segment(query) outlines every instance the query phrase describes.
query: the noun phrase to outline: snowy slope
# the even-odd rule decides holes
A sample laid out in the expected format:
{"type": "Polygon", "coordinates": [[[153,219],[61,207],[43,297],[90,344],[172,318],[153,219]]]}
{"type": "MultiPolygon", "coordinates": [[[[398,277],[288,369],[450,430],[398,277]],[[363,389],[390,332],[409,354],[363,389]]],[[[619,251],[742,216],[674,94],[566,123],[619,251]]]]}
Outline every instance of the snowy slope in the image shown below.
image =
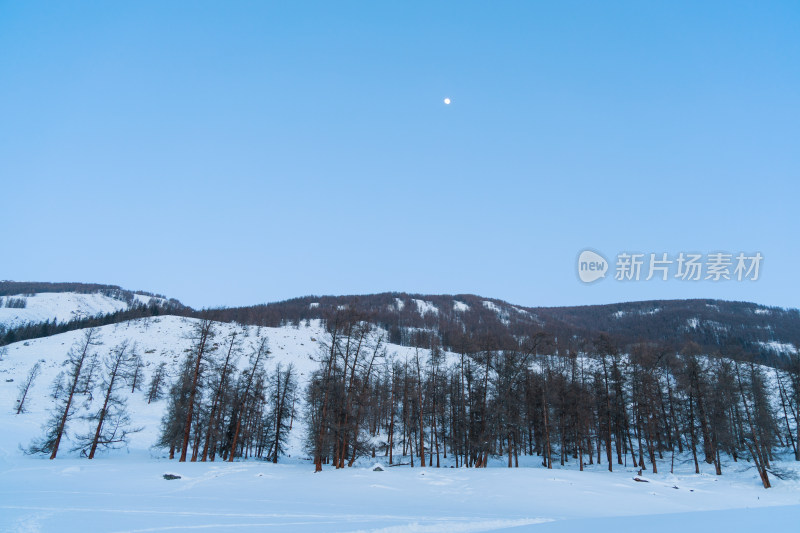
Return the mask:
{"type": "MultiPolygon", "coordinates": [[[[23,299],[26,303],[26,308],[10,308],[0,307],[0,325],[10,328],[18,326],[31,322],[37,323],[55,319],[59,322],[66,322],[74,319],[94,316],[127,309],[129,305],[124,301],[97,293],[58,292],[60,293],[38,293],[32,296],[18,295],[10,296],[5,298],[23,299]]],[[[149,296],[137,295],[137,299],[150,299],[149,296]]]]}
{"type": "MultiPolygon", "coordinates": [[[[82,337],[83,330],[75,331],[11,344],[6,347],[6,355],[0,363],[0,423],[14,427],[12,434],[0,435],[0,450],[14,450],[19,445],[27,445],[32,438],[40,434],[40,426],[46,419],[48,409],[53,405],[48,392],[55,377],[61,370],[69,349],[82,337]],[[37,378],[25,404],[27,412],[19,416],[11,416],[18,394],[18,385],[37,361],[42,361],[41,375],[37,378]]],[[[143,384],[149,383],[152,373],[161,361],[167,361],[170,378],[176,376],[184,353],[191,347],[191,332],[199,319],[171,316],[162,316],[129,321],[97,328],[101,345],[95,350],[101,356],[123,341],[134,343],[145,364],[143,384]]],[[[304,387],[309,375],[318,365],[316,361],[325,333],[318,321],[310,321],[309,326],[273,328],[214,323],[215,343],[224,344],[226,336],[235,331],[240,331],[244,340],[242,354],[238,361],[240,370],[247,365],[247,357],[260,338],[267,336],[271,354],[265,366],[268,371],[280,362],[284,366],[293,364],[297,372],[300,386],[304,387]]],[[[144,430],[131,436],[130,449],[147,450],[156,442],[165,400],[147,405],[144,390],[126,395],[134,426],[143,426],[144,430]]],[[[388,356],[414,358],[414,348],[388,344],[388,356]]],[[[297,445],[294,453],[302,453],[299,444],[302,436],[300,428],[291,436],[297,445]]],[[[75,430],[85,431],[79,419],[72,424],[75,430]]]]}
{"type": "MultiPolygon", "coordinates": [[[[644,529],[651,531],[697,531],[699,523],[734,532],[750,524],[789,531],[800,517],[800,468],[787,458],[776,463],[784,478],[773,478],[773,489],[761,489],[755,469],[745,461],[724,465],[724,476],[714,476],[711,467],[696,475],[689,457],[678,458],[675,474],[645,474],[646,483],[634,482],[634,468],[616,468],[613,474],[597,464],[580,473],[574,465],[547,471],[535,457],[520,457],[522,469],[503,469],[504,459],[493,459],[489,469],[384,468],[384,472],[372,472],[371,463],[385,463],[385,458],[363,459],[354,468],[315,474],[300,445],[303,423],[294,425],[289,456],[277,465],[252,460],[230,463],[180,463],[166,459],[164,450],[153,448],[166,400],[147,405],[143,391],[125,392],[134,424],[145,428],[133,436],[128,448],[101,454],[92,461],[80,458],[67,441],[55,461],[25,455],[18,449],[39,435],[51,403],[47,392],[68,351],[83,332],[73,332],[12,344],[0,364],[0,517],[0,531],[86,531],[89,523],[93,531],[153,531],[199,529],[206,531],[298,531],[465,532],[498,530],[529,531],[622,531],[644,529]],[[31,393],[26,413],[14,415],[18,384],[36,361],[42,361],[43,370],[31,393]],[[176,473],[182,479],[166,481],[164,473],[176,473]]],[[[101,354],[124,340],[135,342],[145,361],[145,384],[159,361],[167,361],[173,376],[188,346],[195,319],[163,316],[98,327],[101,343],[96,349],[101,354]]],[[[313,368],[325,331],[313,320],[308,327],[243,328],[244,352],[238,366],[245,365],[248,348],[267,335],[272,353],[266,367],[292,362],[298,370],[302,387],[313,368]]],[[[217,344],[240,325],[215,323],[217,344]]],[[[388,345],[397,358],[414,357],[414,348],[388,345]]],[[[83,431],[77,416],[70,432],[83,431]]]]}
{"type": "MultiPolygon", "coordinates": [[[[48,394],[50,385],[59,372],[70,348],[84,333],[80,330],[8,345],[5,359],[0,364],[0,417],[4,417],[16,402],[18,385],[25,377],[30,367],[38,361],[42,361],[42,373],[37,379],[26,403],[26,413],[7,421],[15,427],[17,443],[7,442],[0,435],[0,448],[13,449],[19,444],[27,444],[32,437],[39,434],[39,425],[44,422],[52,402],[48,394]]],[[[164,316],[131,321],[97,328],[101,345],[95,349],[101,355],[125,340],[136,344],[137,351],[142,355],[145,365],[143,383],[148,383],[154,369],[162,361],[167,361],[170,376],[175,376],[184,353],[191,345],[190,335],[197,320],[172,316],[164,316]]],[[[295,329],[240,327],[229,324],[216,324],[217,336],[213,342],[224,343],[224,337],[236,329],[244,331],[244,354],[239,361],[240,366],[245,365],[251,348],[260,336],[268,335],[272,355],[266,367],[280,361],[284,364],[293,363],[303,379],[316,364],[308,356],[316,354],[317,344],[312,338],[321,338],[320,327],[295,329]]],[[[131,449],[148,450],[156,440],[165,401],[146,404],[144,392],[139,391],[126,396],[134,425],[143,426],[145,431],[132,435],[131,449]]],[[[80,428],[80,421],[76,420],[75,429],[80,428]]]]}

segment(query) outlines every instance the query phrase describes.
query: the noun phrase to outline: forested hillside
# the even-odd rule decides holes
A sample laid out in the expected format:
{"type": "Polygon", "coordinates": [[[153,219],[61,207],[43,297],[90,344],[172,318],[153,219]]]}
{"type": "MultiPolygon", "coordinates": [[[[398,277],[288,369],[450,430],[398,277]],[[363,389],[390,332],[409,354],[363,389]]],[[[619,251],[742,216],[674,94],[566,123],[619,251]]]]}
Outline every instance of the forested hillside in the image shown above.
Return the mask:
{"type": "Polygon", "coordinates": [[[346,308],[357,312],[372,324],[385,330],[389,341],[398,345],[428,347],[434,342],[453,352],[468,345],[470,350],[479,348],[476,343],[489,343],[496,348],[515,347],[521,338],[543,333],[550,337],[554,353],[564,354],[581,350],[601,334],[607,334],[625,351],[638,344],[650,343],[675,352],[691,345],[698,353],[724,355],[778,367],[783,366],[800,345],[800,311],[759,305],[755,303],[717,300],[664,300],[570,307],[523,307],[500,300],[467,294],[451,295],[424,295],[401,293],[343,296],[307,296],[279,302],[231,308],[190,309],[174,299],[141,291],[128,291],[116,286],[72,283],[36,283],[0,282],[0,306],[25,306],[25,295],[55,292],[97,293],[126,302],[128,306],[109,313],[76,317],[72,320],[50,320],[0,326],[0,345],[85,327],[98,326],[142,317],[169,314],[243,324],[274,327],[316,319],[324,320],[337,310],[346,308]]]}
{"type": "Polygon", "coordinates": [[[652,343],[675,351],[691,343],[702,353],[731,355],[762,363],[780,366],[786,362],[785,355],[793,353],[800,344],[800,314],[798,310],[767,307],[752,303],[715,300],[668,300],[571,307],[524,307],[473,295],[417,295],[402,293],[384,293],[375,295],[305,297],[269,304],[248,307],[208,310],[206,316],[216,320],[274,326],[311,319],[323,319],[334,310],[346,307],[360,312],[371,322],[388,331],[391,343],[427,347],[434,339],[448,349],[454,350],[479,338],[498,347],[515,347],[521,337],[544,333],[553,338],[553,349],[558,353],[576,352],[603,332],[611,336],[624,349],[638,343],[652,343]]]}
{"type": "MultiPolygon", "coordinates": [[[[152,446],[180,462],[257,457],[276,462],[290,453],[308,458],[318,472],[325,465],[352,466],[360,459],[382,456],[390,464],[483,467],[500,458],[510,468],[536,460],[545,468],[632,465],[655,472],[691,462],[694,473],[710,467],[717,475],[741,458],[753,464],[764,487],[771,486],[772,465],[781,454],[800,461],[800,360],[795,343],[797,312],[745,303],[704,300],[646,302],[571,308],[525,308],[472,295],[428,296],[393,293],[355,297],[308,297],[248,308],[195,310],[134,292],[132,307],[66,322],[50,321],[7,330],[6,336],[28,334],[30,340],[2,348],[0,369],[17,388],[15,416],[36,407],[38,420],[49,405],[43,433],[26,443],[27,452],[55,457],[61,448],[93,458],[96,452],[127,445],[140,428],[148,436],[136,446],[152,446]],[[48,383],[36,379],[45,371],[48,383]]],[[[60,293],[19,293],[3,297],[60,306],[73,301],[73,286],[60,293]]],[[[107,287],[88,294],[107,296],[107,287]]],[[[26,307],[9,307],[9,312],[22,313],[26,307]]]]}

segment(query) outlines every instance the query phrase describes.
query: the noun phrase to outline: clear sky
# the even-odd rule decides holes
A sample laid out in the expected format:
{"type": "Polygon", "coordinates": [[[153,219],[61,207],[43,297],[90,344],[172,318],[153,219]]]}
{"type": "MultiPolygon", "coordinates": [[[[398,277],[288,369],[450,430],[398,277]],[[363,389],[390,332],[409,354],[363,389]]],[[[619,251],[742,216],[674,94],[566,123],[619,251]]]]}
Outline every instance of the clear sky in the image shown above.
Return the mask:
{"type": "Polygon", "coordinates": [[[99,282],[164,293],[193,306],[244,305],[310,294],[359,294],[393,290],[426,293],[475,293],[524,305],[572,305],[661,298],[711,297],[799,307],[798,199],[800,172],[800,4],[796,2],[566,2],[261,2],[19,2],[0,0],[0,236],[0,279],[99,282]],[[576,276],[576,257],[585,247],[600,251],[612,262],[618,252],[761,252],[765,259],[757,282],[617,282],[611,277],[586,286],[576,276]]]}

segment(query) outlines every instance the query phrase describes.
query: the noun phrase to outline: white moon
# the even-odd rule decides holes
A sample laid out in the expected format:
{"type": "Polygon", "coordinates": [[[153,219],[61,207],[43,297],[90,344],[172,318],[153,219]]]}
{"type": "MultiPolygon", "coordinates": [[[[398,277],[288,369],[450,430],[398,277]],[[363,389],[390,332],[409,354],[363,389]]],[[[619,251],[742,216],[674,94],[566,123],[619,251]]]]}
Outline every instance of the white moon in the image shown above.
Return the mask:
{"type": "Polygon", "coordinates": [[[451,103],[451,99],[449,98],[444,98],[444,101],[443,99],[444,104],[449,105],[451,103]]]}

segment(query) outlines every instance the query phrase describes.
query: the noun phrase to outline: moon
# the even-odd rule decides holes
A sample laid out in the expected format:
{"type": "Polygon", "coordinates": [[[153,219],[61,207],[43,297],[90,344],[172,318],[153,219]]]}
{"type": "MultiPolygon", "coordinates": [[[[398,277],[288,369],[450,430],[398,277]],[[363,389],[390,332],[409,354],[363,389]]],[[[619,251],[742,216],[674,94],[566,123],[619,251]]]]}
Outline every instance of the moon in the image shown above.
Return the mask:
{"type": "Polygon", "coordinates": [[[451,99],[447,97],[443,99],[444,104],[449,105],[451,103],[451,99]]]}

